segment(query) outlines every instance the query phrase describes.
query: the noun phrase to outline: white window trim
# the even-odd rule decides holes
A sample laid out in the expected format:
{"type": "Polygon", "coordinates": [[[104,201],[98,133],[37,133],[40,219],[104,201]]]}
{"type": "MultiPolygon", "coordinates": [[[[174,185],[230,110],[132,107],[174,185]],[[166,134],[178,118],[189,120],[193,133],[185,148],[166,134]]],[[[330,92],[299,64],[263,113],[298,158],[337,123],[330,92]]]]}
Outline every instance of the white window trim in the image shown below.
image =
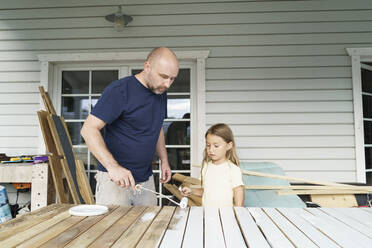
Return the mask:
{"type": "MultiPolygon", "coordinates": [[[[204,146],[204,136],[206,124],[205,105],[206,98],[205,87],[205,61],[208,57],[210,51],[204,50],[198,51],[175,51],[177,58],[181,61],[187,61],[196,62],[196,75],[190,75],[195,77],[195,87],[191,87],[191,96],[197,96],[191,99],[193,108],[191,114],[193,119],[191,129],[192,140],[191,149],[191,176],[195,177],[199,177],[200,169],[198,165],[202,159],[204,146]]],[[[145,60],[149,52],[149,51],[145,52],[113,52],[91,53],[48,54],[42,54],[38,55],[39,61],[41,62],[40,85],[43,86],[46,91],[48,91],[48,86],[53,84],[54,80],[54,67],[60,64],[77,62],[81,63],[86,62],[101,62],[106,63],[115,62],[128,62],[132,63],[136,62],[140,63],[145,60]]],[[[45,153],[45,146],[42,137],[41,130],[39,133],[39,153],[45,153]]],[[[40,96],[40,106],[44,106],[40,96]]]]}
{"type": "Polygon", "coordinates": [[[372,48],[347,48],[346,50],[350,57],[351,55],[352,69],[352,80],[353,94],[354,120],[355,142],[356,169],[356,181],[362,183],[366,183],[365,155],[364,142],[364,131],[363,114],[361,78],[361,62],[372,62],[372,48]]]}

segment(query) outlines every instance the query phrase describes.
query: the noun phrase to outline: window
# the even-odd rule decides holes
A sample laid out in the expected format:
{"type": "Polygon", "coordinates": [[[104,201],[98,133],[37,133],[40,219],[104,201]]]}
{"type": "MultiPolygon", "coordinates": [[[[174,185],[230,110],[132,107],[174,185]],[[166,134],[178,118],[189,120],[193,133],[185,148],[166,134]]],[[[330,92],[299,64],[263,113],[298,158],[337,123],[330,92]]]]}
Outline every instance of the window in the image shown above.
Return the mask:
{"type": "Polygon", "coordinates": [[[361,75],[362,91],[363,113],[364,138],[365,160],[365,167],[367,184],[372,184],[372,63],[362,62],[361,65],[361,75]]]}
{"type": "Polygon", "coordinates": [[[353,98],[354,98],[354,119],[355,141],[356,159],[357,181],[362,183],[367,182],[367,184],[372,185],[372,48],[348,48],[347,51],[351,57],[352,65],[353,98]]]}

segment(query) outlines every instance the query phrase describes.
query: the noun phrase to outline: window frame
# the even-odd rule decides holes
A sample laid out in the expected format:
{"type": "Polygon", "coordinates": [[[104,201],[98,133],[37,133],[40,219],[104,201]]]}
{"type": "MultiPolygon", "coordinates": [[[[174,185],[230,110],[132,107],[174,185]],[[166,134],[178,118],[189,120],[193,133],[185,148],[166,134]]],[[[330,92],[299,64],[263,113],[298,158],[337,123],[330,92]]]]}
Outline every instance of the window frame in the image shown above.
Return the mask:
{"type": "MultiPolygon", "coordinates": [[[[205,85],[205,70],[206,60],[209,54],[209,50],[201,50],[197,51],[174,51],[181,64],[190,64],[193,68],[191,71],[190,99],[191,103],[191,132],[190,136],[193,137],[190,146],[191,159],[190,164],[191,176],[195,177],[199,177],[200,173],[200,169],[199,165],[203,155],[204,143],[204,135],[206,126],[205,113],[206,96],[205,85]]],[[[44,89],[50,93],[53,103],[58,106],[58,95],[53,93],[56,91],[58,76],[57,69],[63,67],[67,64],[70,65],[76,63],[81,68],[82,64],[99,64],[98,68],[105,66],[109,67],[120,64],[135,64],[142,65],[149,52],[113,52],[91,53],[50,54],[41,54],[37,56],[41,63],[40,84],[44,89]]],[[[41,131],[39,131],[39,153],[45,153],[45,145],[43,140],[41,131]]],[[[43,103],[40,96],[40,105],[43,109],[43,103]]],[[[130,72],[130,67],[127,67],[127,76],[130,72]]],[[[89,66],[90,70],[97,66],[89,66]]],[[[119,77],[123,75],[119,70],[119,77]]],[[[58,114],[61,109],[58,109],[58,114]]]]}
{"type": "Polygon", "coordinates": [[[366,183],[366,177],[365,154],[364,131],[363,108],[362,93],[361,70],[361,62],[372,62],[372,48],[368,47],[364,48],[346,48],[347,53],[351,57],[352,73],[353,104],[354,110],[354,126],[355,144],[356,166],[356,181],[359,183],[366,183]]]}

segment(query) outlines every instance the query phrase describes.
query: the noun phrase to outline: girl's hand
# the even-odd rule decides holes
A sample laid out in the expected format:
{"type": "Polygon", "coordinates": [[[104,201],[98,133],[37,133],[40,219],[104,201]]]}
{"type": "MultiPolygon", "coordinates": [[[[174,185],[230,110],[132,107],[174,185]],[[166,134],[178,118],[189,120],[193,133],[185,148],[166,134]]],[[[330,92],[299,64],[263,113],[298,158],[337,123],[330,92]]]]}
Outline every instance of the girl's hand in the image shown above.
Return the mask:
{"type": "Polygon", "coordinates": [[[183,196],[188,196],[192,194],[192,189],[188,187],[184,186],[186,187],[182,187],[181,190],[182,197],[183,196]]]}

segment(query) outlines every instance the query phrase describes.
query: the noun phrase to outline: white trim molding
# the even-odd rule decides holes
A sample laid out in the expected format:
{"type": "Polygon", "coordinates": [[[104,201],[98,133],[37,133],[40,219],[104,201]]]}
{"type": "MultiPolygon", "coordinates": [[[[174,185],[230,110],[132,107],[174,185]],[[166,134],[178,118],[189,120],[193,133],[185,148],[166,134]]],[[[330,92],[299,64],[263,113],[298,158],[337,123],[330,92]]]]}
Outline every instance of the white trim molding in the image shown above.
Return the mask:
{"type": "Polygon", "coordinates": [[[350,57],[351,55],[352,73],[353,100],[354,114],[354,120],[355,142],[356,171],[356,181],[362,183],[366,183],[365,155],[364,142],[364,134],[363,111],[362,93],[361,70],[361,62],[372,61],[372,48],[347,48],[346,50],[350,57]]]}
{"type": "MultiPolygon", "coordinates": [[[[194,98],[193,103],[193,108],[191,114],[193,119],[192,136],[194,138],[191,145],[191,175],[197,177],[199,176],[200,168],[194,168],[194,165],[200,164],[203,154],[204,135],[206,126],[205,115],[205,101],[206,97],[205,86],[205,68],[206,60],[209,55],[209,51],[205,50],[196,50],[194,51],[174,51],[177,57],[180,62],[192,62],[196,64],[194,77],[196,81],[196,85],[191,89],[192,93],[191,97],[194,98]]],[[[145,51],[141,52],[109,52],[87,53],[75,53],[53,54],[42,54],[38,55],[38,58],[41,63],[40,84],[48,91],[53,85],[55,78],[54,72],[56,67],[59,65],[71,63],[85,63],[98,62],[102,63],[123,62],[144,62],[149,52],[150,51],[145,51]]],[[[41,133],[40,131],[39,136],[40,143],[38,152],[45,153],[45,148],[41,133]]],[[[39,105],[43,106],[42,98],[39,105]]]]}

